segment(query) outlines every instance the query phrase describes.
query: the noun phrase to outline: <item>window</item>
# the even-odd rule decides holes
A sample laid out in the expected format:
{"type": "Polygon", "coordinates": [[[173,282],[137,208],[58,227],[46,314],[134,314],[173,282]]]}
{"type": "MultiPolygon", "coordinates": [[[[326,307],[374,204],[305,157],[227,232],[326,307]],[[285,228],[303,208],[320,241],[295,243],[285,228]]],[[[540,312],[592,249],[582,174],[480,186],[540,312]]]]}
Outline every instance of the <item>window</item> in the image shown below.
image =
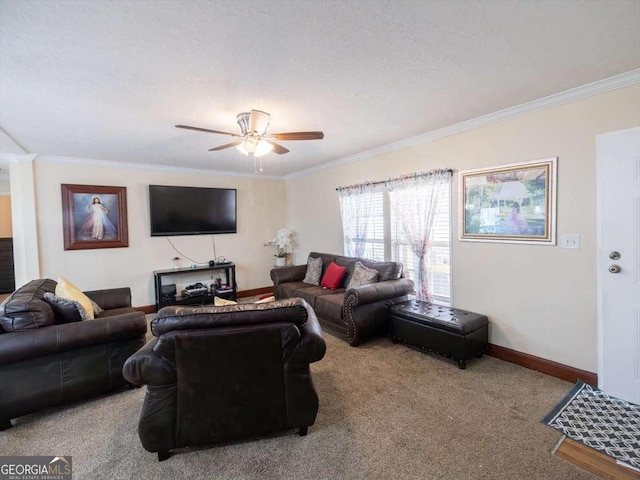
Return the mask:
{"type": "MultiPolygon", "coordinates": [[[[367,205],[359,211],[359,215],[345,215],[343,205],[343,228],[345,232],[355,230],[345,225],[345,218],[356,218],[359,225],[365,224],[364,235],[349,240],[345,234],[345,255],[350,255],[348,246],[355,247],[362,255],[353,255],[380,261],[388,260],[400,262],[404,265],[404,275],[416,282],[419,259],[412,251],[399,218],[392,218],[388,192],[382,183],[371,189],[350,197],[361,206],[367,205]]],[[[433,297],[433,301],[447,305],[451,304],[451,231],[450,190],[451,182],[440,182],[436,188],[432,184],[418,185],[415,189],[415,195],[423,196],[425,201],[432,197],[437,205],[431,233],[431,247],[426,259],[426,275],[433,297]]]]}
{"type": "MultiPolygon", "coordinates": [[[[430,186],[423,186],[417,190],[416,194],[425,196],[435,194],[438,199],[438,207],[435,213],[435,217],[431,235],[431,247],[426,259],[426,275],[435,302],[449,305],[451,301],[451,260],[450,255],[451,247],[450,212],[450,184],[438,186],[438,192],[432,192],[430,186]]],[[[391,227],[390,232],[391,260],[403,263],[405,276],[416,281],[416,270],[419,266],[419,259],[412,251],[404,231],[397,218],[391,217],[390,221],[391,227]]]]}

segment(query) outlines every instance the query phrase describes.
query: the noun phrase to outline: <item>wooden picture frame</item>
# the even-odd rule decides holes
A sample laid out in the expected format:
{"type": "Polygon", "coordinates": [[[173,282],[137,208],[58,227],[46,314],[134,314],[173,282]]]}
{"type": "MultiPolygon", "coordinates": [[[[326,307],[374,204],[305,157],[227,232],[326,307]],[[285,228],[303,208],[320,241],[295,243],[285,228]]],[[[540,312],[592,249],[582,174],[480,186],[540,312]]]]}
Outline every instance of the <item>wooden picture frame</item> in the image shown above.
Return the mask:
{"type": "Polygon", "coordinates": [[[459,172],[460,210],[460,223],[459,240],[466,241],[556,245],[556,200],[557,178],[557,157],[544,159],[489,168],[477,169],[459,172]]]}
{"type": "Polygon", "coordinates": [[[64,243],[64,250],[71,250],[128,247],[128,227],[127,220],[126,187],[85,185],[61,184],[64,243]]]}

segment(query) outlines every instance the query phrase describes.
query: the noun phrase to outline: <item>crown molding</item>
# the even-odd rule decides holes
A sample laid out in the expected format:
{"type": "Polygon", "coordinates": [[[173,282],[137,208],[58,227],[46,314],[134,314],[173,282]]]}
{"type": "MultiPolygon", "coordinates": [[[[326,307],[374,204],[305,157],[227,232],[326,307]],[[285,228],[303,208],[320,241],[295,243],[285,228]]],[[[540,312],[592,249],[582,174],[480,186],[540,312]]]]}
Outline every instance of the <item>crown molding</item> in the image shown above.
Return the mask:
{"type": "Polygon", "coordinates": [[[640,69],[631,71],[554,94],[529,102],[468,120],[419,135],[388,144],[356,154],[288,174],[280,178],[287,180],[334,168],[341,165],[351,163],[410,147],[419,144],[431,142],[442,138],[486,126],[545,109],[640,83],[640,69]]]}
{"type": "Polygon", "coordinates": [[[38,154],[8,154],[4,153],[0,155],[0,166],[8,165],[13,163],[26,162],[31,162],[35,160],[38,154]]]}
{"type": "Polygon", "coordinates": [[[262,175],[234,172],[171,166],[163,165],[113,161],[89,159],[84,159],[75,157],[71,157],[48,155],[40,155],[37,159],[37,163],[69,164],[95,167],[112,168],[120,168],[136,170],[146,170],[161,171],[175,173],[183,173],[203,175],[210,175],[232,177],[250,178],[258,180],[281,180],[284,178],[279,176],[262,175]]]}
{"type": "Polygon", "coordinates": [[[34,162],[37,158],[38,154],[29,153],[27,154],[14,155],[14,161],[20,163],[34,162]]]}

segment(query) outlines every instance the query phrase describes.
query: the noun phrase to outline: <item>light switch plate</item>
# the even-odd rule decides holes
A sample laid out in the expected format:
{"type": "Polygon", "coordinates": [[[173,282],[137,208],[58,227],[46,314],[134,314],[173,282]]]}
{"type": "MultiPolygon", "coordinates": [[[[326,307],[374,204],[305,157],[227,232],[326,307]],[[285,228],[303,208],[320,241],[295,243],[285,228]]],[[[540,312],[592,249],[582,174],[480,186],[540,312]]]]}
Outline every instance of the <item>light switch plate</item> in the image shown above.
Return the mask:
{"type": "Polygon", "coordinates": [[[563,234],[561,238],[561,244],[562,248],[567,249],[580,249],[580,234],[563,234]]]}

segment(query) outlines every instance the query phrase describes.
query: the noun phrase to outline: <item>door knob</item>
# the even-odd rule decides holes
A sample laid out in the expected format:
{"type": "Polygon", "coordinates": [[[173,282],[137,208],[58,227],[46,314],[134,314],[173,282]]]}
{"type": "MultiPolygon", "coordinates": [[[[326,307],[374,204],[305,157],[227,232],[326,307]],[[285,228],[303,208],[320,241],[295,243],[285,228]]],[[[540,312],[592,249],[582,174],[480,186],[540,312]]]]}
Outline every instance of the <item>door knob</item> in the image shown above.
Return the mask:
{"type": "Polygon", "coordinates": [[[608,269],[610,273],[615,274],[619,273],[621,271],[621,267],[618,265],[613,264],[608,269]]]}
{"type": "Polygon", "coordinates": [[[617,260],[621,258],[621,254],[620,253],[616,251],[611,251],[609,255],[609,258],[613,260],[617,260]]]}

